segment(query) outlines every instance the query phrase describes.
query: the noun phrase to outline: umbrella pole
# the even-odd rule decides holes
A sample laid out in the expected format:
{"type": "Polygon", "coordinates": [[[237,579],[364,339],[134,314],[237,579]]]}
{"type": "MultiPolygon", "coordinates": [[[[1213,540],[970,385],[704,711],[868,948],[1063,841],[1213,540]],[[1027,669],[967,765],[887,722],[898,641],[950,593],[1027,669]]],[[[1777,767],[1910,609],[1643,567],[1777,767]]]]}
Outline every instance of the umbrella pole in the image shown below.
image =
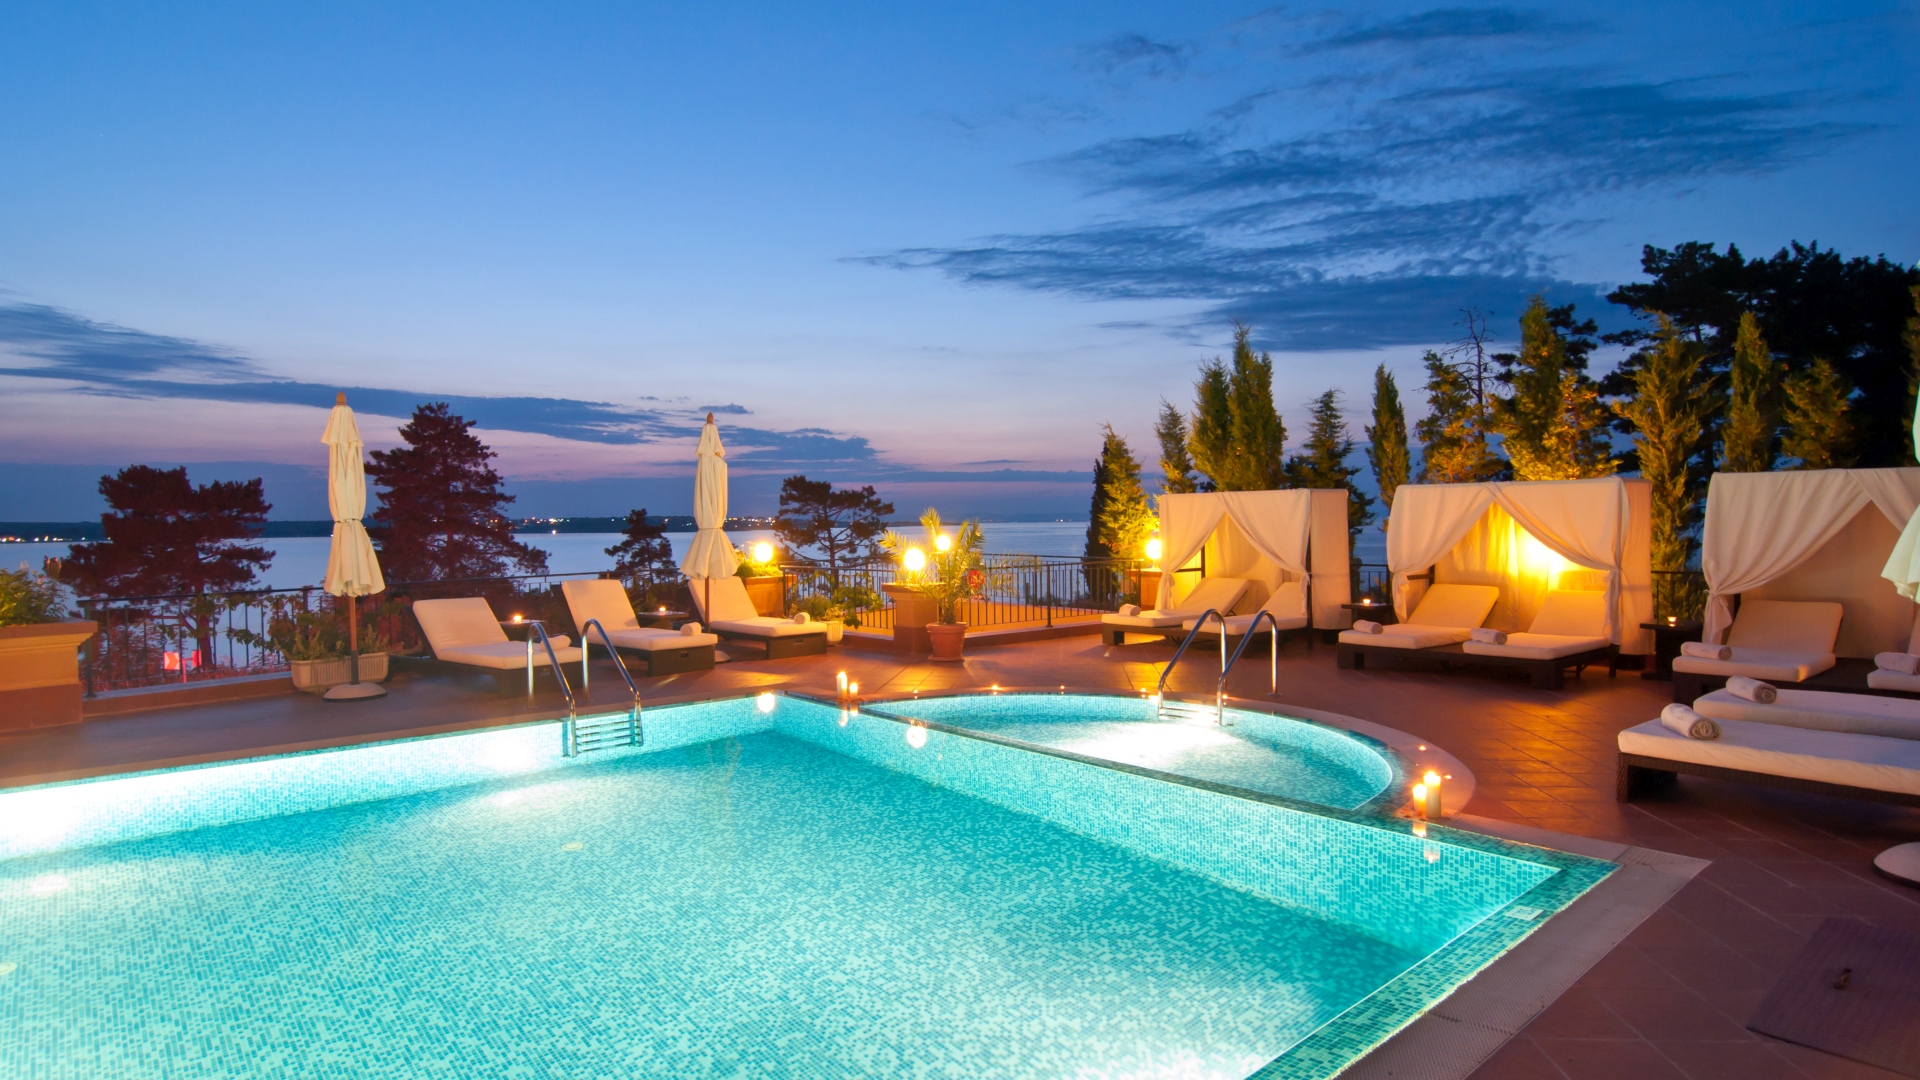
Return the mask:
{"type": "Polygon", "coordinates": [[[358,664],[357,631],[357,597],[350,595],[346,598],[349,606],[350,650],[350,683],[356,685],[360,683],[358,664]]]}

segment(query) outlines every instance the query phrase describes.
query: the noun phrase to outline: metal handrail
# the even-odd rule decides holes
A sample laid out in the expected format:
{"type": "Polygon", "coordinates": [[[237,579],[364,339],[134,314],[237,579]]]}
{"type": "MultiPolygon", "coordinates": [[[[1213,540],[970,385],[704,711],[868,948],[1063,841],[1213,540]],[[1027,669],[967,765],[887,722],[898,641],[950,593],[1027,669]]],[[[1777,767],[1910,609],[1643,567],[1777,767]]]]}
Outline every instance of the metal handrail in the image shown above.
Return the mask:
{"type": "Polygon", "coordinates": [[[599,630],[605,647],[634,698],[636,712],[639,706],[640,693],[623,662],[607,631],[597,618],[588,618],[580,628],[582,653],[582,693],[590,691],[588,664],[590,659],[590,651],[588,635],[590,629],[599,630]]]}
{"type": "MultiPolygon", "coordinates": [[[[1224,617],[1215,609],[1207,609],[1199,617],[1194,626],[1183,639],[1176,652],[1163,671],[1156,688],[1156,696],[1164,699],[1165,689],[1167,680],[1195,637],[1205,625],[1209,616],[1221,620],[1223,632],[1225,626],[1224,617]]],[[[1221,634],[1221,659],[1223,666],[1227,663],[1226,645],[1226,634],[1221,634]]]]}
{"type": "Polygon", "coordinates": [[[537,620],[529,620],[526,624],[529,628],[527,643],[527,688],[530,699],[534,694],[534,638],[536,634],[545,649],[550,665],[569,704],[569,716],[577,715],[577,700],[554,650],[550,638],[541,622],[537,620]]]}
{"type": "MultiPolygon", "coordinates": [[[[1225,727],[1224,714],[1224,689],[1230,670],[1247,648],[1258,628],[1263,617],[1270,623],[1270,695],[1277,694],[1277,657],[1280,629],[1277,624],[1277,617],[1269,610],[1263,608],[1256,612],[1239,645],[1223,665],[1216,689],[1216,704],[1221,725],[1225,727]]],[[[1227,629],[1223,619],[1220,635],[1224,644],[1227,629]]]]}

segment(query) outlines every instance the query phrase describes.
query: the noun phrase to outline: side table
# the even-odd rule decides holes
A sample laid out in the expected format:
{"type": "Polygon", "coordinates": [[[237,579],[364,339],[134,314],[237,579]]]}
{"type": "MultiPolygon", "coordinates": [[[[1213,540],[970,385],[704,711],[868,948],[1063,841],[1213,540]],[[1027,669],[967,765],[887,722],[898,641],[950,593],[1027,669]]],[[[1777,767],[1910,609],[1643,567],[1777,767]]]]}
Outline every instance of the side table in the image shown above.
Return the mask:
{"type": "Polygon", "coordinates": [[[1700,641],[1704,624],[1697,620],[1656,620],[1639,624],[1640,628],[1653,630],[1655,647],[1651,665],[1640,674],[1643,680],[1672,681],[1672,661],[1680,655],[1682,644],[1689,641],[1700,641]]]}

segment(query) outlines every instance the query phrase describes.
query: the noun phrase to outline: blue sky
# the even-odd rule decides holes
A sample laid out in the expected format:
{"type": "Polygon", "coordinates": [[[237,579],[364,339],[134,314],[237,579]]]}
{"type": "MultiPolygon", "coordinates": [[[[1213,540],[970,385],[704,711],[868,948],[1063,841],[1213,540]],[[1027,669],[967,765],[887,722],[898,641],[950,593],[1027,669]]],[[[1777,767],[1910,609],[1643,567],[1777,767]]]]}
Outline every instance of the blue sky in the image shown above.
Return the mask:
{"type": "MultiPolygon", "coordinates": [[[[1422,349],[1456,336],[1459,307],[1487,308],[1506,329],[1534,290],[1617,324],[1598,296],[1636,274],[1640,244],[1712,239],[1767,253],[1794,239],[1915,260],[1914,11],[1895,3],[1287,7],[1183,3],[905,10],[892,6],[15,6],[0,49],[0,467],[0,518],[60,518],[93,512],[73,468],[143,461],[200,463],[207,474],[320,465],[317,440],[334,388],[348,389],[371,443],[385,443],[412,402],[446,398],[481,424],[530,513],[683,512],[694,424],[713,408],[734,451],[741,511],[768,509],[779,474],[793,471],[879,485],[908,510],[1070,516],[1083,509],[1099,424],[1111,421],[1146,455],[1159,399],[1186,403],[1196,362],[1221,351],[1240,317],[1278,354],[1276,399],[1296,432],[1311,397],[1338,385],[1358,426],[1373,365],[1386,361],[1411,390],[1422,349]]],[[[316,488],[274,479],[281,516],[313,516],[316,488]]]]}

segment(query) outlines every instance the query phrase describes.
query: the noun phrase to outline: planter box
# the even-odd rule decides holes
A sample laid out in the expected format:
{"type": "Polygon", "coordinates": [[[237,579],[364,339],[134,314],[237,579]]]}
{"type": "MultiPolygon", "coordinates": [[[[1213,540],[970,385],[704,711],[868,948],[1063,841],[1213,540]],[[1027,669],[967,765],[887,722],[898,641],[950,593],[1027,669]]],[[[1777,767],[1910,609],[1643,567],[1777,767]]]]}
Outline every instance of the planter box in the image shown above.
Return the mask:
{"type": "Polygon", "coordinates": [[[925,627],[937,619],[937,604],[916,589],[906,586],[889,583],[882,586],[885,593],[891,598],[893,607],[893,634],[896,653],[916,655],[930,653],[931,645],[925,627]]]}
{"type": "MultiPolygon", "coordinates": [[[[295,690],[322,694],[331,687],[349,683],[352,678],[351,662],[348,657],[326,660],[289,662],[295,690]]],[[[389,667],[387,653],[361,654],[360,661],[360,681],[364,683],[382,682],[387,678],[389,667]]]]}
{"type": "Polygon", "coordinates": [[[784,583],[781,576],[743,577],[744,586],[758,616],[785,617],[784,604],[784,583]]]}
{"type": "Polygon", "coordinates": [[[86,619],[0,628],[0,732],[80,722],[82,716],[82,689],[79,678],[78,650],[97,632],[97,623],[86,619]]]}

